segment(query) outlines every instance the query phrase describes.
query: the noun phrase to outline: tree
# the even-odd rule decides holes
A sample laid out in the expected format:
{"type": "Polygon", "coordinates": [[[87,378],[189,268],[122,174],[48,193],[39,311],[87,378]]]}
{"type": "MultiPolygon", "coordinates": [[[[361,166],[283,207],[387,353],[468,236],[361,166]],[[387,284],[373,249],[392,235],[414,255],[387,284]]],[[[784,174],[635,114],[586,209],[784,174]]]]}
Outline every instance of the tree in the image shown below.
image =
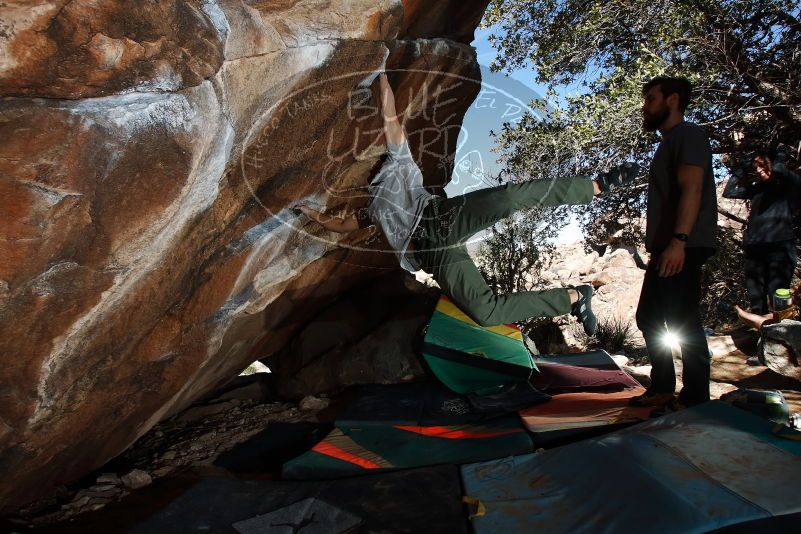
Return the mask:
{"type": "Polygon", "coordinates": [[[540,281],[538,273],[547,266],[553,249],[552,241],[561,226],[558,222],[559,217],[552,211],[540,209],[531,209],[519,213],[514,216],[501,221],[490,229],[477,250],[477,264],[481,273],[494,291],[501,293],[528,290],[536,286],[540,281]]]}
{"type": "MultiPolygon", "coordinates": [[[[535,103],[547,120],[527,116],[515,125],[506,124],[497,139],[505,176],[527,176],[532,168],[542,175],[593,174],[623,160],[633,160],[648,166],[658,138],[653,134],[645,134],[641,128],[641,86],[645,80],[662,74],[685,76],[694,83],[694,96],[687,118],[704,126],[709,133],[718,171],[735,163],[744,152],[758,148],[783,146],[790,148],[789,168],[798,167],[797,150],[801,136],[801,5],[795,0],[491,0],[482,25],[499,25],[504,32],[489,37],[499,56],[490,69],[511,71],[530,62],[536,72],[536,82],[550,86],[545,102],[535,103]],[[567,96],[563,105],[555,106],[556,87],[578,85],[582,92],[567,96]]],[[[600,198],[577,212],[591,241],[604,241],[607,221],[617,221],[626,231],[630,244],[640,243],[645,188],[641,187],[600,198]]],[[[733,250],[726,242],[722,249],[733,250]]],[[[728,232],[722,238],[733,239],[728,232]]]]}

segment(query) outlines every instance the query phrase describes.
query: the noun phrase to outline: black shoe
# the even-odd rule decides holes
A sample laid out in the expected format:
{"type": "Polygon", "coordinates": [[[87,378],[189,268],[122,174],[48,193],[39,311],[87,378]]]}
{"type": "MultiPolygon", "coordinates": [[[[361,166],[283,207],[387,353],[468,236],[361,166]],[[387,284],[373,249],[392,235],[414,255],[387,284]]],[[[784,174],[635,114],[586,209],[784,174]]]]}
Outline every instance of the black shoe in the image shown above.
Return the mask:
{"type": "Polygon", "coordinates": [[[677,399],[673,393],[658,393],[650,391],[647,391],[640,395],[630,398],[628,402],[628,406],[639,407],[649,407],[661,410],[667,405],[677,399]]]}
{"type": "Polygon", "coordinates": [[[572,306],[571,311],[571,315],[575,316],[582,324],[585,332],[588,336],[594,336],[597,325],[597,319],[591,308],[591,301],[593,294],[593,289],[591,285],[586,284],[577,286],[569,286],[579,292],[579,298],[572,306]]]}
{"type": "Polygon", "coordinates": [[[599,173],[596,179],[602,192],[609,192],[627,186],[636,179],[640,171],[640,167],[637,163],[631,162],[627,162],[612,168],[606,172],[599,173]]]}

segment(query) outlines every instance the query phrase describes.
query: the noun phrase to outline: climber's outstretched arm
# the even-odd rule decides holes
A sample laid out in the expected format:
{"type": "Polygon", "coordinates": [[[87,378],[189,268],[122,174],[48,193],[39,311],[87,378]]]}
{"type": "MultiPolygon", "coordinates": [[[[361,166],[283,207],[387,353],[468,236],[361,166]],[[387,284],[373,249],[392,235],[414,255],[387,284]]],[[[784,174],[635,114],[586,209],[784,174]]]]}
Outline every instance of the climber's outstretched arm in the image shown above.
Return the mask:
{"type": "Polygon", "coordinates": [[[379,75],[379,84],[381,100],[382,112],[384,120],[384,130],[387,144],[400,145],[405,141],[405,136],[403,128],[398,119],[393,91],[384,72],[379,75]]]}

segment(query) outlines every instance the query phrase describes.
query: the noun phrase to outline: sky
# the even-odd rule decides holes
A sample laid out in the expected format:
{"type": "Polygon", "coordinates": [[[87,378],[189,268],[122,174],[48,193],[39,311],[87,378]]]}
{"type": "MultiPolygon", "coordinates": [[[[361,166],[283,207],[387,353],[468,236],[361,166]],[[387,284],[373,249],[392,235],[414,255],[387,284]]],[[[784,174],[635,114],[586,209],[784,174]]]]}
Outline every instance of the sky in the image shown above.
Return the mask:
{"type": "MultiPolygon", "coordinates": [[[[478,62],[481,66],[482,86],[478,96],[466,113],[457,144],[455,167],[451,181],[445,189],[448,196],[454,196],[488,186],[480,177],[488,175],[496,176],[500,169],[496,154],[491,151],[497,140],[490,135],[490,131],[501,132],[504,121],[514,123],[528,110],[536,114],[529,106],[530,100],[542,98],[547,88],[534,82],[536,72],[531,67],[518,69],[508,75],[498,72],[490,72],[489,66],[496,56],[496,52],[489,42],[488,35],[499,32],[498,28],[476,29],[474,42],[470,43],[476,48],[478,62]]],[[[573,219],[555,240],[559,243],[570,243],[578,241],[583,237],[578,223],[573,219]]]]}

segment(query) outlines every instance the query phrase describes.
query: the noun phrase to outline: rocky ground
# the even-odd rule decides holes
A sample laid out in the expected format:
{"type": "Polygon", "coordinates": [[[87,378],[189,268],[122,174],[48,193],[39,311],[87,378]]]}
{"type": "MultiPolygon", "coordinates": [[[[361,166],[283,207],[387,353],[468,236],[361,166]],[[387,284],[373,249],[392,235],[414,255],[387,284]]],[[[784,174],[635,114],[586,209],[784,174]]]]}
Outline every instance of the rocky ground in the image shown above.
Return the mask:
{"type": "MultiPolygon", "coordinates": [[[[318,423],[331,420],[337,399],[308,396],[298,403],[270,402],[270,376],[266,373],[258,373],[247,377],[240,377],[225,389],[156,426],[121,456],[72,486],[60,488],[60,493],[27,508],[8,525],[19,529],[63,524],[80,519],[113,503],[130,499],[132,494],[156,481],[186,474],[187,470],[203,473],[204,468],[213,470],[213,463],[223,453],[277,423],[318,423]]],[[[782,390],[792,413],[801,412],[801,382],[779,375],[764,367],[749,367],[744,360],[756,349],[754,332],[740,331],[733,335],[715,335],[708,338],[713,355],[711,392],[714,399],[739,387],[782,390]]],[[[615,355],[615,361],[646,386],[651,366],[639,364],[623,355],[615,355]]],[[[680,357],[675,362],[679,376],[681,371],[680,357]]]]}
{"type": "MultiPolygon", "coordinates": [[[[331,422],[340,396],[316,393],[297,402],[278,402],[276,382],[296,380],[300,371],[294,370],[291,376],[271,373],[258,361],[248,371],[262,371],[243,376],[182,412],[158,424],[119,457],[71,486],[59,488],[57,493],[26,508],[8,525],[13,528],[57,526],[84,519],[113,503],[136,500],[137,492],[155,482],[176,480],[190,472],[202,477],[215,470],[225,472],[213,464],[221,455],[266,429],[282,423],[311,423],[331,422]]],[[[551,286],[591,282],[597,292],[593,304],[601,323],[612,321],[634,324],[634,315],[641,281],[644,252],[629,248],[611,248],[602,255],[585,251],[581,244],[563,246],[543,277],[551,286]]],[[[710,333],[708,340],[713,355],[711,391],[713,399],[740,387],[782,390],[792,413],[801,412],[801,382],[780,375],[765,367],[751,367],[746,364],[747,357],[756,353],[757,333],[753,330],[741,329],[728,335],[710,333]]],[[[366,364],[358,367],[359,353],[374,354],[381,340],[411,339],[420,328],[409,313],[385,317],[381,327],[352,345],[342,346],[343,329],[338,327],[338,345],[331,352],[314,328],[309,327],[308,340],[301,335],[293,346],[295,350],[313,350],[318,367],[329,360],[316,354],[331,354],[331,360],[349,367],[371,369],[377,382],[388,379],[379,372],[385,368],[369,357],[366,364]]],[[[647,387],[650,371],[640,334],[633,326],[624,348],[616,351],[606,347],[621,367],[647,387]]],[[[556,319],[550,345],[540,346],[541,352],[576,352],[599,340],[588,340],[573,318],[556,319]]],[[[414,292],[409,289],[410,282],[404,278],[394,284],[383,278],[379,285],[392,288],[393,303],[418,299],[427,306],[432,297],[424,286],[414,292]]],[[[416,360],[412,346],[407,344],[384,345],[385,350],[396,363],[416,360]]],[[[332,318],[348,323],[348,310],[334,307],[310,324],[322,323],[330,330],[332,318]]],[[[298,390],[331,392],[332,383],[314,383],[298,390]]],[[[680,386],[681,362],[677,354],[675,360],[680,386]]],[[[369,380],[362,369],[353,380],[369,380]]],[[[277,476],[277,472],[258,475],[277,476]]],[[[375,295],[369,286],[366,294],[375,295]]],[[[349,323],[365,323],[363,319],[349,323]]]]}
{"type": "Polygon", "coordinates": [[[59,492],[49,498],[32,504],[10,520],[10,525],[27,528],[69,522],[84,514],[102,509],[111,503],[120,501],[155,481],[177,475],[187,470],[208,467],[220,455],[276,423],[317,422],[321,412],[329,406],[330,399],[307,396],[298,403],[274,402],[269,401],[269,377],[266,372],[241,377],[221,393],[204,400],[171,418],[158,424],[119,457],[71,486],[59,488],[59,492]]]}

